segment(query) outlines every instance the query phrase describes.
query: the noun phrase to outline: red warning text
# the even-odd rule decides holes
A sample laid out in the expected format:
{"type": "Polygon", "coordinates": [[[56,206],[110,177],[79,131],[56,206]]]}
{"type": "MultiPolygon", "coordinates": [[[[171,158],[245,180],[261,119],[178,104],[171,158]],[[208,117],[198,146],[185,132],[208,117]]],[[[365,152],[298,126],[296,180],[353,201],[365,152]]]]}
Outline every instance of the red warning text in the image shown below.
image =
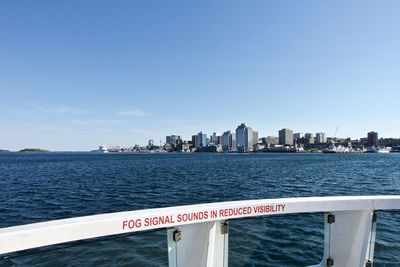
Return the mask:
{"type": "Polygon", "coordinates": [[[285,212],[285,204],[268,204],[266,205],[255,205],[251,206],[216,209],[212,209],[200,211],[166,214],[155,216],[143,216],[139,218],[135,218],[124,220],[122,222],[122,230],[129,230],[133,231],[138,230],[142,230],[148,228],[168,227],[170,225],[176,224],[200,222],[210,220],[243,217],[256,216],[264,214],[285,212]]]}

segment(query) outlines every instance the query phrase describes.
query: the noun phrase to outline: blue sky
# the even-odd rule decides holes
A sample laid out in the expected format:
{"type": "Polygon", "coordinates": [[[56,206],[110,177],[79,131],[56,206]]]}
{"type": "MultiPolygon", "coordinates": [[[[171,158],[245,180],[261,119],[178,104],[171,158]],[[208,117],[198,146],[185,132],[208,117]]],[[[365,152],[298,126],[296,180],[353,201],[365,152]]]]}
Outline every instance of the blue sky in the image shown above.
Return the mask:
{"type": "Polygon", "coordinates": [[[94,149],[100,144],[117,144],[121,145],[146,144],[148,139],[165,140],[165,135],[178,134],[186,138],[201,130],[209,133],[235,129],[238,124],[245,122],[259,132],[260,136],[275,135],[280,128],[288,127],[297,132],[326,132],[329,137],[339,125],[338,137],[363,138],[369,130],[379,131],[381,137],[400,137],[399,111],[400,87],[400,1],[151,1],[145,1],[9,1],[0,3],[0,148],[15,150],[27,147],[40,147],[55,150],[83,150],[94,149]]]}

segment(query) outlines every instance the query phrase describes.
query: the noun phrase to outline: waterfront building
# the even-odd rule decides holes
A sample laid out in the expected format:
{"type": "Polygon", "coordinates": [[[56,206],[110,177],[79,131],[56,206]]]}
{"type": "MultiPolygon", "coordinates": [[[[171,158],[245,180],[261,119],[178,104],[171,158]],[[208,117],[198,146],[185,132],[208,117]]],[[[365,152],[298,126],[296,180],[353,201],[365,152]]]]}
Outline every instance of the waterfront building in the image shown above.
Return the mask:
{"type": "Polygon", "coordinates": [[[285,128],[279,131],[279,144],[282,145],[293,145],[293,131],[287,128],[285,128]]]}
{"type": "Polygon", "coordinates": [[[261,144],[267,144],[267,137],[262,137],[260,138],[261,144]]]}
{"type": "Polygon", "coordinates": [[[171,136],[166,136],[166,144],[172,145],[176,145],[177,144],[182,142],[180,141],[182,141],[180,136],[176,135],[169,135],[171,136]]]}
{"type": "Polygon", "coordinates": [[[304,137],[304,140],[306,144],[314,144],[314,138],[312,133],[306,133],[304,137]]]}
{"type": "Polygon", "coordinates": [[[296,140],[300,139],[301,137],[301,133],[294,133],[293,135],[293,139],[296,140]]]}
{"type": "Polygon", "coordinates": [[[218,145],[222,145],[222,136],[217,136],[217,143],[218,145]]]}
{"type": "Polygon", "coordinates": [[[231,136],[231,144],[230,151],[237,151],[237,140],[236,133],[233,133],[232,131],[231,136]]]}
{"type": "Polygon", "coordinates": [[[236,134],[231,132],[230,129],[222,134],[221,139],[222,150],[225,152],[231,151],[235,151],[236,149],[236,134]]]}
{"type": "Polygon", "coordinates": [[[230,145],[231,145],[229,141],[230,141],[230,137],[231,133],[228,129],[228,131],[224,132],[221,137],[221,142],[223,151],[229,151],[230,145]]]}
{"type": "Polygon", "coordinates": [[[368,145],[368,138],[366,137],[362,138],[360,138],[359,142],[361,142],[359,143],[365,147],[369,146],[368,145]]]}
{"type": "Polygon", "coordinates": [[[168,144],[172,143],[171,140],[171,136],[166,136],[166,142],[164,143],[168,144]]]}
{"type": "Polygon", "coordinates": [[[195,151],[199,152],[218,152],[218,146],[217,146],[213,144],[210,145],[201,147],[200,147],[195,151]]]}
{"type": "Polygon", "coordinates": [[[238,126],[236,130],[237,145],[237,149],[240,153],[241,147],[244,147],[245,141],[245,132],[246,126],[243,122],[242,124],[238,126]]]}
{"type": "Polygon", "coordinates": [[[377,132],[372,131],[368,133],[368,146],[371,147],[379,147],[379,143],[378,134],[377,132]]]}
{"type": "Polygon", "coordinates": [[[257,146],[259,142],[258,142],[259,140],[258,131],[254,131],[253,129],[252,137],[253,151],[257,151],[258,150],[258,146],[257,146]]]}
{"type": "Polygon", "coordinates": [[[189,152],[191,147],[191,145],[189,143],[185,142],[183,144],[182,142],[182,147],[181,151],[184,152],[189,152]]]}
{"type": "Polygon", "coordinates": [[[220,144],[219,143],[216,147],[216,152],[223,152],[222,145],[220,144]]]}
{"type": "Polygon", "coordinates": [[[198,136],[196,135],[192,135],[192,148],[197,148],[198,140],[198,136]]]}
{"type": "Polygon", "coordinates": [[[326,133],[320,132],[322,133],[316,133],[316,143],[327,143],[327,140],[326,133]]]}
{"type": "Polygon", "coordinates": [[[249,152],[253,151],[253,130],[252,128],[247,126],[243,123],[237,127],[236,132],[236,143],[237,151],[240,152],[249,152]]]}
{"type": "Polygon", "coordinates": [[[203,133],[201,132],[203,131],[200,131],[197,136],[197,148],[206,147],[207,145],[207,135],[203,133]]]}
{"type": "Polygon", "coordinates": [[[215,131],[210,138],[210,143],[212,143],[216,145],[217,143],[217,136],[215,131]]]}
{"type": "MultiPolygon", "coordinates": [[[[265,139],[265,144],[272,145],[270,144],[274,145],[278,145],[279,143],[279,137],[273,136],[267,136],[265,139]]],[[[263,142],[264,144],[264,141],[263,142]]]]}
{"type": "Polygon", "coordinates": [[[247,142],[247,144],[245,141],[245,147],[247,151],[247,152],[251,152],[253,149],[253,132],[254,130],[250,127],[249,126],[247,127],[246,128],[245,134],[247,134],[247,140],[245,139],[247,142]]]}

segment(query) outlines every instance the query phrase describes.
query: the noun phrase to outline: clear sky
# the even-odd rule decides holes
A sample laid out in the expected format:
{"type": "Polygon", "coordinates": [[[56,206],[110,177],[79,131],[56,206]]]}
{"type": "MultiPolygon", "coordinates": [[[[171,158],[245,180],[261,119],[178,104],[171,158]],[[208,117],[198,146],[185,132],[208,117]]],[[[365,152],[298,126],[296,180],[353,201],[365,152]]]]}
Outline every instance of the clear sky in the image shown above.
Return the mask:
{"type": "Polygon", "coordinates": [[[400,0],[374,1],[178,1],[97,1],[1,1],[0,7],[0,149],[18,150],[27,147],[39,147],[54,150],[94,150],[99,144],[117,144],[121,145],[146,144],[148,139],[165,140],[165,135],[177,134],[187,138],[201,130],[208,133],[234,130],[242,121],[259,131],[260,136],[277,135],[278,130],[286,127],[298,132],[326,132],[330,137],[339,125],[338,137],[362,138],[371,130],[379,131],[380,137],[400,137],[400,0]]]}

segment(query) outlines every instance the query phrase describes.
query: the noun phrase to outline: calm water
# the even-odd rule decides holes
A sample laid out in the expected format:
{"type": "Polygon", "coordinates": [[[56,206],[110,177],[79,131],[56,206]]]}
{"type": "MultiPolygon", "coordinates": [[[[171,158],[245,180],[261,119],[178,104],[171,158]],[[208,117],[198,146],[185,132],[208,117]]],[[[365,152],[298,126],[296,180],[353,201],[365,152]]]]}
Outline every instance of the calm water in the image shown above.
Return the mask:
{"type": "MultiPolygon", "coordinates": [[[[0,155],[0,227],[4,227],[56,219],[102,213],[200,203],[237,200],[305,196],[354,195],[400,194],[400,154],[351,154],[346,155],[312,154],[116,154],[64,153],[25,154],[9,153],[0,155]]],[[[300,214],[238,220],[230,221],[230,266],[302,266],[319,263],[323,253],[323,214],[300,214]]],[[[166,266],[168,258],[167,252],[166,231],[151,232],[98,240],[94,242],[77,242],[69,246],[57,246],[55,250],[39,249],[14,254],[8,259],[0,259],[1,266],[166,266]]],[[[400,266],[400,212],[379,212],[377,240],[374,266],[400,266]]]]}

